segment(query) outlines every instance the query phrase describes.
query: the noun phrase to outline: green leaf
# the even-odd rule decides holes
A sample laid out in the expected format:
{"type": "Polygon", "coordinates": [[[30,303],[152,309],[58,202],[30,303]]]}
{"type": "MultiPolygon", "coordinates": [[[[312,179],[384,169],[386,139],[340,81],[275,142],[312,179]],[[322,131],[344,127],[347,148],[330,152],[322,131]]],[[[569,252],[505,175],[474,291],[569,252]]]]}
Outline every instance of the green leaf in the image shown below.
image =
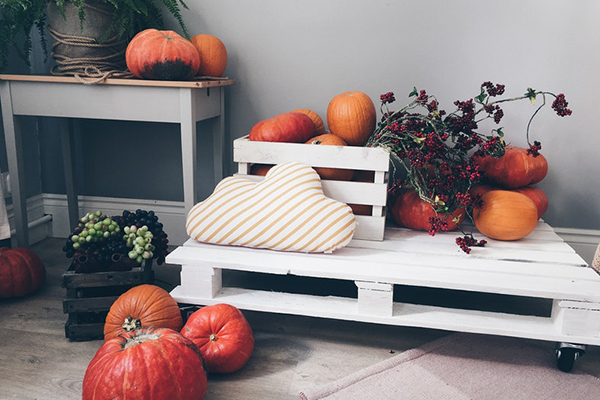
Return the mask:
{"type": "Polygon", "coordinates": [[[409,97],[414,97],[418,96],[418,91],[416,87],[414,87],[412,91],[409,95],[409,97]]]}
{"type": "Polygon", "coordinates": [[[486,92],[483,87],[481,87],[481,91],[479,95],[474,98],[477,103],[484,104],[484,102],[488,96],[486,92]]]}

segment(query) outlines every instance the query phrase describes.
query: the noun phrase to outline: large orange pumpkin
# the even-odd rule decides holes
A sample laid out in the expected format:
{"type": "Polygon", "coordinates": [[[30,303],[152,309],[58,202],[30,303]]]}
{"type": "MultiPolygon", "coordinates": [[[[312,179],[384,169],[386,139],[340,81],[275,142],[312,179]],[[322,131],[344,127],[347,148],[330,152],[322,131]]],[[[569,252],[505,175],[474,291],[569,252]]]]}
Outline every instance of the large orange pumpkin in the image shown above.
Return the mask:
{"type": "Polygon", "coordinates": [[[249,359],[253,351],[254,345],[254,339],[252,329],[248,322],[240,310],[231,305],[222,303],[211,306],[203,307],[192,314],[181,331],[182,335],[192,341],[200,351],[205,361],[208,372],[223,373],[233,372],[243,367],[249,359]]]}
{"type": "MultiPolygon", "coordinates": [[[[317,167],[313,167],[322,179],[350,181],[354,174],[354,170],[350,169],[317,167]]],[[[336,135],[328,133],[316,136],[307,141],[306,143],[312,145],[323,145],[346,146],[348,145],[343,139],[336,135]]]]}
{"type": "Polygon", "coordinates": [[[200,353],[194,344],[179,333],[170,329],[149,327],[127,332],[106,341],[99,349],[89,364],[84,376],[82,390],[82,400],[100,400],[117,399],[140,400],[153,399],[202,400],[205,396],[207,388],[207,376],[200,353]]]}
{"type": "Polygon", "coordinates": [[[476,228],[484,235],[490,238],[500,240],[518,240],[528,235],[535,229],[538,219],[538,209],[532,200],[524,194],[505,190],[494,190],[484,193],[482,197],[483,203],[482,207],[474,209],[473,215],[476,228]]]}
{"type": "Polygon", "coordinates": [[[200,64],[199,75],[215,77],[219,77],[223,75],[227,65],[228,59],[227,51],[225,46],[221,40],[215,36],[206,34],[200,34],[192,37],[191,42],[196,48],[200,56],[200,64]]]}
{"type": "Polygon", "coordinates": [[[302,113],[294,112],[289,112],[276,115],[276,116],[259,122],[254,125],[249,135],[249,139],[253,141],[282,142],[303,143],[314,136],[315,130],[314,124],[310,117],[302,113]]]}
{"type": "MultiPolygon", "coordinates": [[[[394,220],[399,226],[406,227],[411,229],[427,231],[431,228],[430,217],[441,217],[435,212],[430,204],[422,200],[414,189],[402,191],[393,204],[391,212],[394,220]]],[[[465,217],[465,209],[457,209],[449,216],[444,219],[447,224],[446,231],[450,231],[455,230],[465,217]],[[458,217],[458,224],[452,220],[458,217]]]]}
{"type": "Polygon", "coordinates": [[[293,112],[297,112],[302,113],[308,116],[313,122],[315,126],[315,133],[316,135],[320,135],[325,133],[325,128],[324,123],[321,117],[315,112],[309,109],[298,109],[291,111],[293,112]]]}
{"type": "Polygon", "coordinates": [[[124,332],[132,331],[141,327],[149,327],[151,326],[168,328],[179,331],[183,325],[181,312],[177,303],[166,290],[154,285],[148,284],[144,284],[132,288],[118,297],[111,307],[107,316],[104,328],[104,332],[105,340],[115,337],[124,332]]]}
{"type": "Polygon", "coordinates": [[[0,298],[20,297],[36,291],[43,285],[46,279],[46,270],[44,265],[38,256],[33,252],[26,248],[17,248],[13,249],[7,248],[0,248],[0,298]]]}
{"type": "MultiPolygon", "coordinates": [[[[541,189],[532,186],[528,186],[523,188],[511,189],[511,191],[523,194],[530,198],[534,203],[538,211],[538,219],[544,215],[548,208],[549,203],[546,195],[541,189]]],[[[472,188],[470,192],[472,196],[476,196],[478,194],[482,196],[486,193],[492,190],[502,190],[499,187],[491,185],[477,185],[472,188]]]]}
{"type": "Polygon", "coordinates": [[[129,43],[126,50],[126,63],[129,70],[135,77],[143,79],[166,80],[186,80],[192,78],[198,73],[200,65],[200,57],[196,48],[191,42],[173,31],[160,31],[156,29],[147,29],[138,33],[129,43]]]}
{"type": "Polygon", "coordinates": [[[327,109],[327,121],[330,132],[341,137],[350,145],[363,145],[374,131],[376,124],[376,109],[370,97],[364,93],[357,91],[350,91],[335,96],[330,102],[327,109]]]}
{"type": "Polygon", "coordinates": [[[480,169],[484,174],[484,179],[488,182],[506,188],[511,189],[523,187],[540,182],[546,175],[548,171],[548,164],[546,158],[541,154],[536,157],[532,155],[527,154],[527,149],[514,146],[506,146],[506,152],[501,158],[495,158],[489,155],[478,160],[480,169]]]}

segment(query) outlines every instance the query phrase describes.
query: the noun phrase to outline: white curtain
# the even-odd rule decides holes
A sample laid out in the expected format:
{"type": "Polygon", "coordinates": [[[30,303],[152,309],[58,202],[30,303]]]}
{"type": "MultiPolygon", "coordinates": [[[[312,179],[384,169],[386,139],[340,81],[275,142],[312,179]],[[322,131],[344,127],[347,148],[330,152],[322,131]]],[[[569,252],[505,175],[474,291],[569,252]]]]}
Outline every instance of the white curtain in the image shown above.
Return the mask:
{"type": "Polygon", "coordinates": [[[6,239],[10,238],[10,229],[6,207],[4,194],[2,185],[0,182],[0,240],[6,239]]]}

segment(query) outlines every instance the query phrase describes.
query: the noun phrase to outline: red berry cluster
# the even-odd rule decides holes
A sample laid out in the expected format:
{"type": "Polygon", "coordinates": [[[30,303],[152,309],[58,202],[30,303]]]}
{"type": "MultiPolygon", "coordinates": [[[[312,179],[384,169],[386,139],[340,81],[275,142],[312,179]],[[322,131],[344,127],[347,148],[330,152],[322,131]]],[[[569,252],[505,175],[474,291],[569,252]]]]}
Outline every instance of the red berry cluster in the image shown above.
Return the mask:
{"type": "Polygon", "coordinates": [[[526,152],[529,155],[533,155],[531,156],[535,157],[539,156],[539,150],[541,150],[541,143],[538,141],[534,141],[534,143],[529,145],[529,147],[526,152]]]}
{"type": "Polygon", "coordinates": [[[558,115],[562,117],[567,116],[572,114],[572,110],[568,108],[568,103],[565,98],[564,94],[560,93],[562,94],[557,95],[555,99],[552,104],[552,107],[558,115]]]}
{"type": "Polygon", "coordinates": [[[386,93],[381,95],[380,98],[381,102],[384,104],[388,104],[392,103],[396,100],[393,92],[388,92],[386,93]]]}
{"type": "Polygon", "coordinates": [[[448,226],[447,222],[444,220],[438,217],[429,217],[429,222],[431,226],[428,232],[431,236],[433,236],[438,232],[447,230],[448,226]]]}
{"type": "Polygon", "coordinates": [[[488,95],[492,97],[498,96],[503,94],[505,90],[505,85],[499,84],[494,85],[492,82],[486,81],[488,82],[484,82],[481,86],[483,88],[487,91],[488,95]]]}
{"type": "Polygon", "coordinates": [[[487,242],[486,240],[477,240],[471,235],[466,235],[462,237],[457,237],[455,240],[456,243],[465,253],[470,254],[471,250],[471,247],[484,247],[487,242]]]}

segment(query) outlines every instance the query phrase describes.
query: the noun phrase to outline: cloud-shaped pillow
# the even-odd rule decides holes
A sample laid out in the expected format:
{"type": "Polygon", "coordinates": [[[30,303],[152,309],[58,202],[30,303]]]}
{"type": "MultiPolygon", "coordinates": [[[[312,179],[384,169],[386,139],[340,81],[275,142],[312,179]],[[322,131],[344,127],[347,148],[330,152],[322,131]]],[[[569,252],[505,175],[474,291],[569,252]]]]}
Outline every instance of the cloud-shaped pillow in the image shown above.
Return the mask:
{"type": "Polygon", "coordinates": [[[187,216],[186,231],[190,237],[201,242],[288,251],[309,252],[331,252],[348,244],[352,238],[357,223],[351,209],[344,203],[326,197],[323,192],[319,175],[309,166],[295,162],[289,162],[271,167],[263,181],[257,183],[242,177],[228,177],[222,180],[208,198],[194,206],[187,216]]]}

